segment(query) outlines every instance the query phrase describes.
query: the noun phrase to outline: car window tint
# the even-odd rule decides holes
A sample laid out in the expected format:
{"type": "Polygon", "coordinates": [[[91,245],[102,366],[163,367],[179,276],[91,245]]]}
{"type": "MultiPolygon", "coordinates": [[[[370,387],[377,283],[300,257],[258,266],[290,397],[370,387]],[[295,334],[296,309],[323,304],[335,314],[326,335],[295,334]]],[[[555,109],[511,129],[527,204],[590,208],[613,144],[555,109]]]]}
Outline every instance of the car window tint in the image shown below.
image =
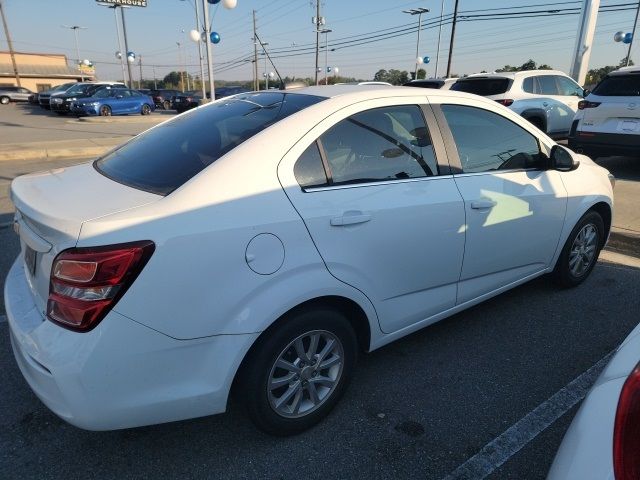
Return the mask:
{"type": "Polygon", "coordinates": [[[128,90],[116,90],[115,93],[116,96],[126,98],[131,97],[131,92],[128,90]]]}
{"type": "Polygon", "coordinates": [[[542,76],[538,76],[538,81],[540,88],[540,94],[545,95],[559,95],[559,94],[555,79],[555,76],[551,75],[544,75],[542,76]]]}
{"type": "Polygon", "coordinates": [[[327,177],[323,165],[319,150],[316,141],[307,148],[296,162],[294,169],[294,174],[297,181],[301,187],[306,188],[325,186],[327,185],[327,177]]]}
{"type": "Polygon", "coordinates": [[[325,97],[291,93],[261,92],[236,96],[232,99],[188,112],[137,136],[126,144],[95,162],[95,168],[109,178],[129,186],[154,193],[168,195],[202,170],[245,141],[280,120],[311,105],[323,101],[325,97]]]}
{"type": "Polygon", "coordinates": [[[535,93],[534,90],[534,78],[532,77],[528,77],[523,80],[523,91],[531,94],[535,93]]]}
{"type": "Polygon", "coordinates": [[[424,121],[420,107],[412,105],[378,108],[359,113],[341,121],[320,137],[330,170],[333,184],[341,184],[424,177],[438,174],[437,165],[429,133],[424,121]]]}
{"type": "Polygon", "coordinates": [[[443,105],[442,109],[455,141],[461,164],[464,173],[472,173],[511,169],[538,168],[542,165],[542,157],[537,139],[530,133],[501,115],[479,108],[457,105],[443,105]]]}
{"type": "Polygon", "coordinates": [[[640,96],[640,75],[635,74],[633,75],[613,75],[605,78],[594,88],[593,93],[594,95],[603,96],[640,96]]]}
{"type": "Polygon", "coordinates": [[[559,94],[565,96],[574,96],[581,97],[583,91],[581,87],[576,83],[572,80],[568,78],[560,76],[556,76],[556,79],[559,90],[559,94]]]}
{"type": "Polygon", "coordinates": [[[467,79],[458,80],[452,85],[451,90],[460,91],[485,96],[496,95],[504,93],[509,89],[511,82],[508,78],[501,78],[489,78],[467,79]]]}

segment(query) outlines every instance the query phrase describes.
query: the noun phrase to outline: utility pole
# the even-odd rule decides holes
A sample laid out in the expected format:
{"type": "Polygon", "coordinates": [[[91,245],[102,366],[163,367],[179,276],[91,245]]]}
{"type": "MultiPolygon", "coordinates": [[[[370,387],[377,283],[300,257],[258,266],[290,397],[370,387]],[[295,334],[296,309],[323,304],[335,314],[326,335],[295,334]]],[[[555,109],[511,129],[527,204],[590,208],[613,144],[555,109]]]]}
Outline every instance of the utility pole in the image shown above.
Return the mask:
{"type": "Polygon", "coordinates": [[[318,85],[318,73],[319,51],[319,44],[320,30],[320,26],[324,24],[324,20],[320,15],[320,0],[316,0],[316,16],[314,20],[316,28],[316,39],[315,62],[315,84],[318,85]]]}
{"type": "Polygon", "coordinates": [[[416,53],[414,59],[415,63],[414,74],[414,80],[417,80],[418,63],[419,49],[420,36],[421,26],[421,17],[423,13],[429,12],[429,9],[423,8],[415,8],[417,9],[403,10],[403,13],[407,13],[412,15],[418,15],[419,18],[418,23],[417,39],[416,48],[416,53]]]}
{"type": "MultiPolygon", "coordinates": [[[[206,99],[206,89],[204,81],[204,69],[203,62],[202,45],[202,41],[198,41],[198,51],[200,71],[200,78],[202,97],[203,101],[207,100],[206,99]]],[[[196,30],[201,33],[202,29],[200,24],[199,5],[198,0],[195,0],[194,4],[195,8],[196,20],[196,30]]]]}
{"type": "Polygon", "coordinates": [[[450,42],[447,67],[446,78],[449,78],[451,73],[451,67],[453,51],[455,32],[457,20],[458,6],[459,0],[455,0],[454,12],[452,24],[452,28],[450,42]]]}
{"type": "Polygon", "coordinates": [[[142,87],[142,79],[143,75],[142,70],[142,55],[140,55],[139,58],[139,71],[140,77],[138,85],[138,89],[141,89],[142,87]]]}
{"type": "Polygon", "coordinates": [[[178,69],[180,73],[180,77],[181,91],[183,92],[185,91],[184,84],[184,73],[182,67],[181,52],[181,48],[180,50],[181,45],[180,42],[176,42],[176,44],[178,48],[178,69]]]}
{"type": "Polygon", "coordinates": [[[256,12],[257,11],[253,10],[253,29],[254,37],[253,35],[254,47],[254,89],[256,92],[259,88],[258,67],[258,55],[257,42],[256,31],[257,33],[256,26],[256,12]]]}
{"type": "Polygon", "coordinates": [[[633,28],[631,32],[632,36],[631,41],[629,44],[628,52],[626,60],[626,66],[629,66],[630,60],[630,56],[634,38],[635,38],[635,31],[637,26],[639,14],[640,14],[640,0],[638,3],[638,7],[636,13],[634,24],[633,28]]]}
{"type": "Polygon", "coordinates": [[[2,0],[0,0],[0,16],[1,14],[4,29],[10,54],[12,65],[16,79],[17,85],[19,87],[21,87],[21,82],[15,58],[15,53],[13,49],[12,43],[3,7],[2,0]]]}
{"type": "Polygon", "coordinates": [[[332,32],[332,30],[330,29],[323,29],[319,32],[325,35],[325,68],[324,66],[325,74],[325,85],[328,85],[328,34],[332,32]]]}
{"type": "MultiPolygon", "coordinates": [[[[206,44],[208,75],[209,79],[210,93],[210,97],[211,101],[215,101],[215,90],[213,72],[212,49],[210,38],[211,31],[209,17],[209,13],[208,4],[206,0],[202,0],[204,15],[205,39],[206,44]]],[[[206,102],[206,97],[207,96],[203,97],[203,102],[206,102]]]]}
{"type": "Polygon", "coordinates": [[[118,46],[120,54],[120,63],[121,63],[123,83],[126,85],[126,75],[124,63],[126,60],[126,52],[123,52],[121,38],[120,34],[119,21],[117,12],[120,5],[114,5],[107,8],[113,8],[115,17],[117,38],[118,42],[118,46]]]}
{"type": "Polygon", "coordinates": [[[124,54],[126,56],[127,70],[128,70],[129,88],[133,88],[133,79],[131,67],[131,63],[128,59],[128,54],[129,50],[126,29],[124,10],[124,6],[120,5],[120,9],[122,24],[123,34],[126,53],[125,51],[124,54]]]}
{"type": "Polygon", "coordinates": [[[600,2],[600,0],[583,0],[581,15],[578,25],[578,30],[576,38],[570,71],[570,75],[578,84],[583,85],[585,80],[590,58],[600,2]]]}
{"type": "MultiPolygon", "coordinates": [[[[78,25],[71,26],[63,25],[60,27],[70,29],[74,31],[75,43],[77,59],[76,57],[76,63],[79,70],[82,62],[80,55],[79,48],[78,29],[86,29],[89,27],[77,26],[78,25]]],[[[82,70],[80,70],[81,80],[84,81],[84,75],[82,74],[82,70]]]]}
{"type": "Polygon", "coordinates": [[[440,45],[442,29],[443,7],[444,9],[444,0],[441,0],[441,9],[438,35],[437,48],[436,61],[434,78],[438,78],[438,65],[439,61],[440,45]]]}
{"type": "Polygon", "coordinates": [[[157,81],[156,76],[155,65],[152,66],[153,72],[154,86],[154,90],[157,89],[157,81]]]}

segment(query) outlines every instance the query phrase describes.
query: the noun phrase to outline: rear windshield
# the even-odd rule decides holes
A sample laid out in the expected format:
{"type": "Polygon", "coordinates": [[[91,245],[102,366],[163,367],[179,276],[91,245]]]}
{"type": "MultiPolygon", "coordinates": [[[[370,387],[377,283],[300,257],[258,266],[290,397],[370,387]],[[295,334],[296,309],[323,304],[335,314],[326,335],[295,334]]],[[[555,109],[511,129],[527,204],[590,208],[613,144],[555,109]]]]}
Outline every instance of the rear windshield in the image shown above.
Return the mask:
{"type": "Polygon", "coordinates": [[[404,86],[417,87],[427,88],[440,89],[444,84],[444,82],[434,81],[420,81],[416,82],[408,82],[403,85],[404,86]]]}
{"type": "Polygon", "coordinates": [[[239,95],[206,108],[193,110],[142,134],[94,163],[95,168],[104,175],[120,183],[142,190],[166,196],[205,168],[246,140],[278,121],[324,99],[317,96],[274,92],[239,95]]]}
{"type": "Polygon", "coordinates": [[[593,90],[593,94],[600,96],[640,96],[640,74],[635,74],[633,75],[615,75],[607,77],[600,82],[593,90]]]}
{"type": "Polygon", "coordinates": [[[466,92],[482,96],[488,96],[501,94],[507,92],[511,82],[508,78],[484,78],[482,79],[474,79],[458,80],[452,85],[451,90],[466,92]]]}

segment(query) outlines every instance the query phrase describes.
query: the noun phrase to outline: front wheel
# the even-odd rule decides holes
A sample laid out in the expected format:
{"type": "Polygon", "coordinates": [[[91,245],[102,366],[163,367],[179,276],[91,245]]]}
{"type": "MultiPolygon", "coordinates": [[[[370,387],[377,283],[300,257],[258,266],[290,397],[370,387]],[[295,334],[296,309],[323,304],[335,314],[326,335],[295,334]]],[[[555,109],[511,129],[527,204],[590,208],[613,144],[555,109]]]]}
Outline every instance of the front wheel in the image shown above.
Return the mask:
{"type": "Polygon", "coordinates": [[[104,105],[100,108],[99,112],[101,116],[111,116],[112,112],[110,107],[106,105],[104,105]]]}
{"type": "Polygon", "coordinates": [[[151,112],[151,108],[148,104],[144,104],[141,109],[141,114],[144,115],[149,115],[151,112]]]}
{"type": "Polygon", "coordinates": [[[163,103],[163,109],[165,110],[169,110],[171,106],[171,105],[170,101],[166,100],[163,103]]]}
{"type": "Polygon", "coordinates": [[[0,104],[5,105],[10,103],[10,98],[7,96],[3,96],[1,97],[0,98],[0,104]]]}
{"type": "Polygon", "coordinates": [[[245,362],[240,383],[240,393],[251,419],[258,428],[272,435],[285,436],[297,434],[313,426],[325,417],[337,403],[348,385],[357,357],[357,340],[351,325],[343,314],[335,310],[319,307],[300,312],[288,318],[273,331],[268,331],[265,337],[261,339],[245,362]]]}
{"type": "Polygon", "coordinates": [[[554,279],[560,286],[567,287],[577,286],[587,278],[595,266],[601,249],[604,244],[604,223],[600,214],[594,211],[589,211],[581,218],[571,232],[558,259],[553,273],[554,279]]]}

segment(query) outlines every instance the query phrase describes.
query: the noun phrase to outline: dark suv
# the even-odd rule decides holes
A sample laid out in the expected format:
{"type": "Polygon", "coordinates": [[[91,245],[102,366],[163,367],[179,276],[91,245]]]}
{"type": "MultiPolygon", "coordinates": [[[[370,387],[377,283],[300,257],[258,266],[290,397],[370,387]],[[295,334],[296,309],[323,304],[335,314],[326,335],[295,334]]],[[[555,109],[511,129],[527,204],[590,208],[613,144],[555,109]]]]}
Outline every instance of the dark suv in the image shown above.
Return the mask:
{"type": "Polygon", "coordinates": [[[50,109],[50,97],[53,95],[65,92],[65,91],[78,84],[78,82],[70,82],[64,84],[53,87],[52,89],[41,92],[38,95],[38,102],[41,107],[48,110],[50,109]]]}
{"type": "Polygon", "coordinates": [[[154,101],[156,107],[161,107],[165,110],[168,110],[172,108],[172,97],[183,94],[180,91],[171,89],[153,89],[148,94],[154,101]]]}
{"type": "Polygon", "coordinates": [[[50,109],[60,115],[65,115],[70,112],[70,104],[79,98],[85,98],[92,97],[99,89],[107,87],[112,88],[126,88],[123,83],[111,82],[102,82],[100,83],[78,83],[62,93],[54,94],[50,97],[50,109]]]}

